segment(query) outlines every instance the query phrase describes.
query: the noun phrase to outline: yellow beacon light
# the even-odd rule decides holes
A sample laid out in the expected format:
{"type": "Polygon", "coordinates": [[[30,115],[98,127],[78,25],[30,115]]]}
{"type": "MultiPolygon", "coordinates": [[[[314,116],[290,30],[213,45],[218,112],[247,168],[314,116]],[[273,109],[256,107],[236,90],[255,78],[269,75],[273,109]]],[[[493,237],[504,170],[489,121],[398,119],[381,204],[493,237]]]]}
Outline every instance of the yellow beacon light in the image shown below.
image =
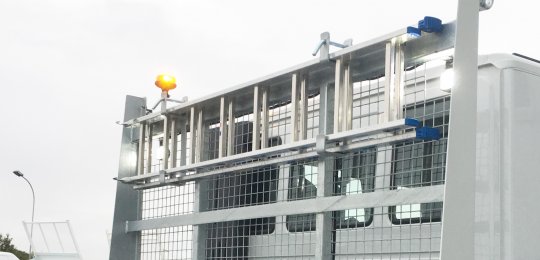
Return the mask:
{"type": "Polygon", "coordinates": [[[176,88],[176,81],[175,77],[165,74],[160,74],[162,75],[158,75],[156,79],[155,84],[158,88],[162,89],[163,92],[168,92],[168,91],[176,88]]]}

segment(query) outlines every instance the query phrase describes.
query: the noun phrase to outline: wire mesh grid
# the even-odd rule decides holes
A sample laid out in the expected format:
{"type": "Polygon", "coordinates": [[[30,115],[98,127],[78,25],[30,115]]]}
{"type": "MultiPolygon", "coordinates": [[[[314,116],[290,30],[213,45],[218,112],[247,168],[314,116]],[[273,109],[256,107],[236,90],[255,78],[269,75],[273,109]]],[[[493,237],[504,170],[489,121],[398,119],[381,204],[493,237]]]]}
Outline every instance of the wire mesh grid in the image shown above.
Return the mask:
{"type": "Polygon", "coordinates": [[[219,145],[220,129],[220,125],[219,121],[215,122],[207,123],[208,127],[205,128],[204,139],[205,137],[203,152],[204,150],[204,155],[203,159],[206,160],[211,160],[219,157],[219,145]]]}
{"type": "Polygon", "coordinates": [[[234,121],[235,123],[235,128],[234,149],[234,154],[238,154],[248,152],[252,150],[253,128],[253,113],[247,114],[236,117],[234,121]]]}
{"type": "Polygon", "coordinates": [[[190,161],[191,155],[191,147],[190,143],[191,137],[191,132],[189,131],[187,126],[184,127],[186,128],[177,133],[177,152],[176,165],[179,166],[187,165],[191,164],[191,159],[190,161]]]}
{"type": "Polygon", "coordinates": [[[140,252],[141,260],[167,260],[192,259],[193,243],[193,226],[189,225],[187,226],[183,226],[164,228],[159,229],[145,230],[141,232],[140,245],[140,252]]]}
{"type": "Polygon", "coordinates": [[[318,135],[319,131],[319,120],[320,98],[320,94],[315,94],[317,95],[313,95],[308,98],[307,116],[307,120],[306,135],[308,139],[310,138],[314,138],[318,135]]]}
{"type": "MultiPolygon", "coordinates": [[[[335,259],[438,259],[441,235],[441,224],[434,221],[427,221],[423,223],[403,225],[392,225],[389,220],[388,207],[380,207],[371,210],[370,222],[368,226],[361,223],[351,225],[350,221],[344,220],[340,212],[333,212],[333,219],[334,229],[332,232],[332,251],[335,259]]],[[[364,218],[365,211],[356,211],[356,218],[364,218]]],[[[416,211],[411,210],[408,214],[414,214],[416,211]]],[[[355,217],[352,211],[350,217],[355,217]]]]}
{"type": "Polygon", "coordinates": [[[285,225],[283,216],[270,217],[271,221],[265,222],[258,219],[253,219],[214,223],[205,225],[206,230],[205,259],[308,259],[313,259],[314,255],[316,237],[314,232],[291,233],[283,229],[285,225]]]}
{"type": "Polygon", "coordinates": [[[142,198],[141,219],[149,219],[166,217],[186,214],[193,213],[195,186],[195,184],[193,181],[187,182],[180,186],[171,186],[154,188],[141,191],[142,193],[142,198]]]}
{"type": "Polygon", "coordinates": [[[353,107],[352,111],[353,115],[352,124],[353,129],[364,127],[380,123],[380,116],[384,111],[384,89],[385,77],[378,77],[380,78],[370,79],[353,83],[353,107]]]}
{"type": "MultiPolygon", "coordinates": [[[[363,148],[329,158],[327,164],[333,177],[333,196],[358,194],[380,190],[401,189],[443,184],[449,116],[450,95],[428,99],[428,80],[426,76],[427,64],[421,64],[407,69],[405,76],[404,102],[403,109],[404,116],[418,119],[425,126],[438,128],[442,134],[442,139],[435,141],[404,141],[383,146],[363,148]]],[[[440,223],[442,212],[442,202],[437,202],[364,209],[350,209],[332,212],[332,254],[335,259],[437,259],[440,240],[440,223]]],[[[204,225],[206,231],[205,255],[207,259],[226,259],[279,258],[312,259],[314,252],[316,221],[315,214],[303,214],[214,223],[204,225]]],[[[271,165],[246,171],[223,174],[203,180],[208,204],[203,210],[209,211],[295,200],[315,198],[317,194],[317,160],[313,159],[277,165],[271,165]]],[[[359,128],[379,123],[384,101],[384,79],[378,78],[354,83],[353,88],[353,128],[359,128]]],[[[194,186],[191,182],[191,190],[177,191],[178,187],[149,190],[143,203],[143,219],[192,213],[194,186]],[[192,198],[179,203],[178,196],[185,193],[192,198]]],[[[269,106],[268,142],[270,146],[291,142],[291,102],[280,102],[269,106]]],[[[252,151],[253,127],[253,114],[235,116],[234,154],[252,151]]],[[[217,158],[219,123],[206,124],[204,148],[205,159],[217,158]]],[[[308,99],[307,138],[315,137],[318,133],[319,95],[315,94],[308,99]]],[[[146,250],[148,257],[157,257],[158,253],[167,251],[154,249],[146,250]]],[[[170,242],[156,242],[156,234],[147,244],[166,244],[170,242]]],[[[159,235],[174,231],[151,230],[159,235]]],[[[159,259],[189,259],[178,256],[178,258],[154,258],[159,259]]],[[[159,148],[159,136],[153,140],[159,148]]],[[[152,160],[160,160],[157,154],[152,160]]],[[[153,167],[161,167],[155,161],[153,167]]],[[[142,237],[151,235],[143,232],[142,237]]]]}
{"type": "Polygon", "coordinates": [[[268,121],[268,136],[274,139],[270,139],[270,146],[280,145],[286,143],[290,143],[292,139],[291,136],[292,129],[291,120],[291,107],[290,100],[287,102],[278,102],[274,103],[269,106],[268,121]]]}
{"type": "Polygon", "coordinates": [[[311,160],[299,161],[290,164],[272,165],[246,171],[222,174],[203,180],[203,184],[207,193],[208,205],[207,210],[216,210],[274,203],[279,201],[298,200],[316,197],[317,173],[317,168],[315,159],[311,160]]]}

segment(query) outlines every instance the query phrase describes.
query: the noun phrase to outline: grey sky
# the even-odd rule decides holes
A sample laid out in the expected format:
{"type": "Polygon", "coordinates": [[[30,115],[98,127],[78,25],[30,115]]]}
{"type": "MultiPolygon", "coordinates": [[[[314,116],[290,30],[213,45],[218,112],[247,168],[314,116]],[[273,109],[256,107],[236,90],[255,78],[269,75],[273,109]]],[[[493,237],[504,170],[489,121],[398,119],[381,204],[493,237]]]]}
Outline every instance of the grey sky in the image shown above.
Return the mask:
{"type": "MultiPolygon", "coordinates": [[[[313,58],[310,54],[322,31],[329,31],[336,42],[351,38],[358,43],[414,23],[426,15],[437,16],[448,22],[455,17],[455,1],[418,0],[404,1],[281,1],[214,1],[72,0],[54,1],[0,0],[0,109],[3,113],[0,125],[0,198],[0,233],[11,233],[18,248],[26,250],[28,244],[20,221],[30,219],[31,193],[25,182],[10,174],[13,169],[20,169],[34,185],[37,198],[36,221],[71,220],[85,259],[105,259],[109,254],[105,232],[111,228],[115,189],[114,177],[117,170],[121,128],[113,122],[122,119],[124,95],[146,96],[152,104],[159,98],[160,91],[153,85],[154,76],[163,72],[175,74],[180,87],[170,93],[174,97],[188,96],[193,99],[313,58]]],[[[540,59],[537,0],[497,0],[493,9],[481,14],[481,53],[504,52],[517,52],[540,59]]]]}

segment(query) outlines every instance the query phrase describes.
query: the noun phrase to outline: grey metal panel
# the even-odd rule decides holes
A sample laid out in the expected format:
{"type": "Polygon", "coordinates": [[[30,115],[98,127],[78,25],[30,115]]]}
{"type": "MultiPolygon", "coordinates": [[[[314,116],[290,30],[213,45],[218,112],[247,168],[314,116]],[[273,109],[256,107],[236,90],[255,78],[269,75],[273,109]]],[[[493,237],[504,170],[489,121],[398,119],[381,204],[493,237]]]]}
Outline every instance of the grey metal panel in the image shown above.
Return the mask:
{"type": "MultiPolygon", "coordinates": [[[[140,201],[139,191],[134,190],[128,185],[118,182],[117,185],[115,207],[111,240],[110,260],[139,259],[138,246],[138,233],[126,233],[125,230],[126,221],[138,219],[140,209],[139,205],[140,201]]],[[[137,169],[136,164],[132,159],[132,155],[137,153],[137,145],[132,142],[131,137],[131,128],[123,127],[118,179],[137,175],[137,169]]],[[[124,120],[125,121],[141,116],[143,109],[146,105],[146,99],[132,96],[127,96],[125,105],[124,120]]]]}
{"type": "Polygon", "coordinates": [[[199,225],[209,223],[248,219],[287,215],[316,213],[336,211],[354,208],[368,208],[389,206],[407,204],[425,203],[442,201],[443,195],[443,185],[431,186],[397,190],[389,190],[367,193],[342,196],[320,197],[312,199],[298,200],[246,207],[235,208],[223,210],[211,211],[154,219],[135,221],[128,221],[126,225],[126,232],[132,232],[151,229],[187,225],[199,225]]]}
{"type": "Polygon", "coordinates": [[[460,259],[475,259],[475,185],[476,163],[476,139],[478,60],[479,1],[459,0],[458,7],[454,63],[455,78],[452,95],[450,112],[451,116],[449,128],[445,191],[443,209],[442,224],[441,260],[460,259]]]}

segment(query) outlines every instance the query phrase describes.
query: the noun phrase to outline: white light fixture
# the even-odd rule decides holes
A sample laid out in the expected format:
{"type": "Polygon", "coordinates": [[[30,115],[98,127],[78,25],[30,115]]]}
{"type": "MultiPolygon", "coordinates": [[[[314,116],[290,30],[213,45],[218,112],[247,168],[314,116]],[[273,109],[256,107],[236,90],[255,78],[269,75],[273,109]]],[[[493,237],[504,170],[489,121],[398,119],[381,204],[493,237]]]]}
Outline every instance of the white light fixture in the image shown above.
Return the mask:
{"type": "Polygon", "coordinates": [[[440,79],[440,89],[447,92],[450,92],[452,87],[454,86],[454,70],[451,68],[446,70],[441,74],[440,79]]]}

